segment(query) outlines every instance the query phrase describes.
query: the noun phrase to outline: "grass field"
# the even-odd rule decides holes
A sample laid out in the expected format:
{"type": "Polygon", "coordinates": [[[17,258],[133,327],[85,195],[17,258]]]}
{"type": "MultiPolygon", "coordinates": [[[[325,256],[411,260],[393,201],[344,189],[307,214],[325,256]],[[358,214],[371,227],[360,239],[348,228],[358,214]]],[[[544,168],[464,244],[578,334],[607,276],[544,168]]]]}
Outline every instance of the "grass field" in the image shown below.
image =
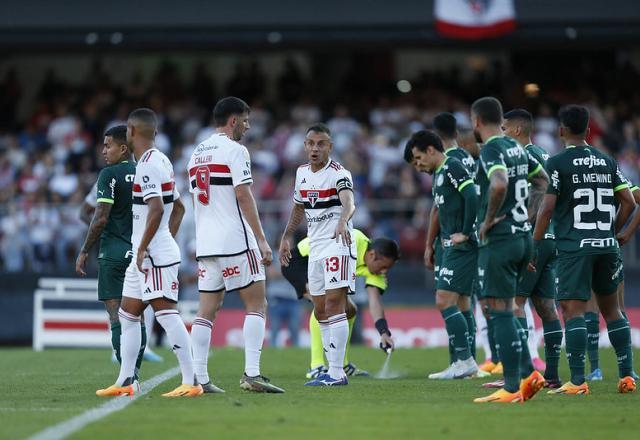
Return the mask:
{"type": "MultiPolygon", "coordinates": [[[[613,351],[602,351],[601,360],[606,381],[591,384],[592,396],[551,396],[540,394],[524,405],[481,405],[471,403],[472,398],[486,394],[480,386],[483,380],[427,381],[424,374],[441,369],[449,358],[445,350],[396,350],[390,362],[392,370],[401,374],[400,378],[389,380],[354,378],[348,387],[332,389],[303,388],[308,351],[300,349],[277,350],[265,349],[263,356],[263,372],[287,392],[282,395],[262,395],[243,392],[237,387],[243,364],[243,352],[235,349],[215,350],[209,366],[217,384],[228,390],[225,395],[208,395],[193,399],[166,399],[159,395],[178,385],[178,377],[167,380],[125,408],[87,426],[70,438],[113,439],[207,438],[298,439],[332,438],[337,439],[464,438],[521,439],[584,438],[634,438],[640,430],[640,395],[621,395],[616,392],[617,376],[613,351]]],[[[107,402],[94,396],[95,389],[112,383],[117,374],[116,366],[110,363],[108,350],[49,350],[39,353],[26,349],[0,349],[0,439],[21,439],[107,402]]],[[[355,347],[352,354],[352,361],[374,373],[383,365],[384,354],[377,350],[355,347]]],[[[163,352],[165,363],[143,365],[143,381],[163,372],[177,364],[172,353],[163,352]]],[[[562,378],[567,379],[566,362],[563,357],[562,378]]]]}

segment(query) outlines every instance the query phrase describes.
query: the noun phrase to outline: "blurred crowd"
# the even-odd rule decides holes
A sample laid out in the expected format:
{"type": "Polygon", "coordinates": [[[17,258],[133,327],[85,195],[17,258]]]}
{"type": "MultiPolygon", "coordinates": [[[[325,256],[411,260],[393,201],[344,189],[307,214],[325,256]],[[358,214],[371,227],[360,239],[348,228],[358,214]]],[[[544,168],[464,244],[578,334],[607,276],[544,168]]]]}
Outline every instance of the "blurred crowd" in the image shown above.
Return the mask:
{"type": "MultiPolygon", "coordinates": [[[[469,127],[468,105],[476,98],[488,94],[500,97],[506,109],[523,106],[535,114],[535,142],[554,154],[560,147],[555,116],[560,105],[572,102],[588,105],[592,114],[590,143],[615,156],[625,174],[633,181],[639,181],[640,150],[640,72],[629,63],[607,69],[593,67],[570,81],[560,72],[543,74],[537,84],[525,86],[526,76],[500,65],[463,77],[459,70],[425,72],[410,80],[412,91],[401,94],[392,82],[375,82],[355,74],[345,74],[342,83],[331,85],[340,92],[328,94],[320,73],[306,75],[290,60],[276,79],[276,89],[265,95],[266,77],[258,63],[239,64],[233,76],[224,84],[217,84],[204,65],[196,65],[186,81],[173,63],[163,63],[147,82],[137,73],[126,83],[115,83],[99,61],[93,64],[84,81],[72,84],[51,70],[40,85],[22,84],[15,71],[8,69],[0,82],[0,270],[16,272],[28,270],[69,273],[86,229],[77,216],[81,202],[94,183],[103,162],[101,155],[103,132],[110,126],[125,123],[129,111],[139,106],[150,107],[158,113],[162,125],[155,144],[173,160],[178,187],[183,195],[188,195],[186,165],[194,146],[214,132],[210,114],[217,98],[231,94],[243,98],[251,105],[250,128],[243,142],[251,151],[254,173],[254,190],[268,238],[275,245],[290,211],[295,169],[304,160],[303,141],[306,126],[324,120],[333,132],[334,152],[332,156],[352,172],[356,191],[356,225],[374,235],[386,235],[400,241],[404,258],[420,259],[431,192],[431,176],[417,175],[403,162],[402,153],[407,138],[413,131],[430,127],[433,116],[442,110],[456,114],[460,127],[469,127]],[[39,88],[34,101],[28,104],[28,117],[18,117],[26,86],[39,88]]],[[[193,267],[193,222],[188,212],[180,236],[184,265],[193,267]]]]}

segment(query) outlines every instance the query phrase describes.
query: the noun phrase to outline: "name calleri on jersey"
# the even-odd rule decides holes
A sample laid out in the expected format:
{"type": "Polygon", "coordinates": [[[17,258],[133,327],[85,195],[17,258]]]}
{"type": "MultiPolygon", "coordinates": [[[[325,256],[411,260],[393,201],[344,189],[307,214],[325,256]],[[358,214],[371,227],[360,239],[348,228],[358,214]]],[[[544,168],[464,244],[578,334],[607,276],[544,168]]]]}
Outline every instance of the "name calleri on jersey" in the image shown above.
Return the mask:
{"type": "MultiPolygon", "coordinates": [[[[338,193],[344,190],[353,190],[351,173],[336,162],[330,159],[323,169],[313,173],[309,164],[300,166],[297,171],[293,201],[304,206],[307,219],[308,235],[310,242],[310,260],[316,260],[328,256],[339,254],[350,254],[355,256],[355,239],[350,246],[337,246],[333,236],[339,220],[342,208],[338,193]]],[[[349,220],[348,225],[349,233],[353,236],[353,221],[349,220]]]]}

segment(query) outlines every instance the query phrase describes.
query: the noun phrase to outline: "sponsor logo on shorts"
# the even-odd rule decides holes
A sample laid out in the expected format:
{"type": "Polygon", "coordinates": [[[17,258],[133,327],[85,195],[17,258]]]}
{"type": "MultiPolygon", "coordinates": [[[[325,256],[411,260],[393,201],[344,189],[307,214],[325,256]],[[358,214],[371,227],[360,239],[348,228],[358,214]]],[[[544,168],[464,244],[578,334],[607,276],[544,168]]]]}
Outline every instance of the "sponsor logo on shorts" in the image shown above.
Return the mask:
{"type": "Polygon", "coordinates": [[[235,267],[228,267],[222,270],[223,279],[224,278],[234,277],[240,275],[240,271],[238,266],[233,266],[235,267]]]}
{"type": "Polygon", "coordinates": [[[588,246],[598,248],[612,247],[617,247],[617,240],[612,237],[607,238],[601,238],[603,239],[595,238],[590,238],[581,240],[580,247],[584,247],[588,246]]]}
{"type": "Polygon", "coordinates": [[[177,281],[173,281],[175,282],[172,282],[171,286],[171,290],[173,291],[177,291],[179,287],[179,282],[177,281]]]}
{"type": "Polygon", "coordinates": [[[335,276],[331,278],[330,283],[337,283],[338,281],[335,276]]]}
{"type": "Polygon", "coordinates": [[[198,278],[202,278],[201,279],[205,278],[205,275],[207,270],[205,269],[199,268],[198,271],[198,278]]]}

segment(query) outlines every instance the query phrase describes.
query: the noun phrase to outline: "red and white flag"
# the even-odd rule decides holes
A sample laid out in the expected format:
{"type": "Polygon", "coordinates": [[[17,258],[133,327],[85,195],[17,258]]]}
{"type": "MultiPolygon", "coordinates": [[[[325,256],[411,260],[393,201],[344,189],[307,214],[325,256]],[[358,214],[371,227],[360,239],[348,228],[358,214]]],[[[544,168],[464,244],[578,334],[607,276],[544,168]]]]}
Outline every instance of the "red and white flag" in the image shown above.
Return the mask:
{"type": "Polygon", "coordinates": [[[436,21],[436,29],[442,36],[461,39],[480,39],[497,37],[514,31],[516,26],[514,0],[435,0],[435,6],[434,14],[436,21]]]}

